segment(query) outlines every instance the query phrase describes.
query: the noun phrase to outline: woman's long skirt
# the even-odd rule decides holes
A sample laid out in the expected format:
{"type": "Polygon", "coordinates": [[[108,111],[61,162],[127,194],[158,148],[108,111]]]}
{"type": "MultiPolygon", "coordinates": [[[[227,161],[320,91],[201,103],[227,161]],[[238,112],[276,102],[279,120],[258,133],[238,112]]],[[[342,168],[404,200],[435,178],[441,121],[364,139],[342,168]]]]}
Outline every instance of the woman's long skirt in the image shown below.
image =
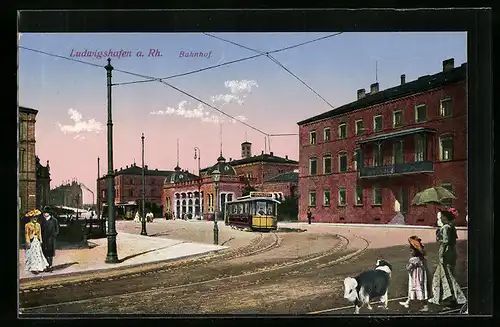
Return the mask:
{"type": "Polygon", "coordinates": [[[42,272],[49,266],[47,261],[43,253],[42,249],[41,244],[37,238],[38,237],[34,237],[34,238],[31,242],[30,248],[26,250],[26,259],[25,270],[31,272],[42,272]]]}

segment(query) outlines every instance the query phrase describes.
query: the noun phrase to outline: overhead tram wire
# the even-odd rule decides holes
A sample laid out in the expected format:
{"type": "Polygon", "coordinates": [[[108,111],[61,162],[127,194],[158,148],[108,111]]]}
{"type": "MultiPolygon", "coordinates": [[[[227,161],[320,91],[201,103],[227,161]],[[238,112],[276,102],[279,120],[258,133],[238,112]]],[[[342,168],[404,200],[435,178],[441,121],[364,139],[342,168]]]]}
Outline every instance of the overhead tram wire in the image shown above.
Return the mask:
{"type": "MultiPolygon", "coordinates": [[[[163,80],[185,76],[224,66],[230,65],[231,64],[248,60],[255,58],[285,51],[308,44],[313,43],[318,41],[336,36],[341,34],[344,32],[338,32],[314,39],[289,46],[264,53],[260,52],[256,55],[241,58],[223,63],[183,73],[180,73],[162,78],[163,80]]],[[[112,84],[115,85],[125,85],[141,83],[152,82],[156,79],[146,79],[148,80],[124,82],[112,84]]],[[[216,37],[207,33],[203,34],[214,37],[216,37]]],[[[255,51],[255,50],[247,48],[248,50],[255,51]]]]}
{"type": "MultiPolygon", "coordinates": [[[[317,92],[305,82],[287,68],[283,65],[268,52],[263,52],[240,44],[220,37],[207,33],[202,33],[206,35],[217,39],[237,46],[260,54],[265,55],[272,61],[283,69],[299,81],[304,85],[322,100],[329,106],[333,109],[335,109],[336,108],[332,105],[324,98],[317,92]]],[[[342,33],[343,32],[340,32],[335,35],[338,35],[342,33]]]]}
{"type": "MultiPolygon", "coordinates": [[[[115,68],[114,67],[114,71],[115,71],[141,78],[145,78],[159,82],[191,98],[228,117],[258,132],[266,136],[269,134],[233,116],[198,98],[192,95],[187,92],[176,87],[164,81],[160,78],[154,78],[150,76],[131,72],[115,68]]],[[[105,66],[76,59],[63,56],[34,49],[19,46],[20,48],[31,51],[46,55],[80,63],[90,65],[96,67],[104,68],[105,66]]]]}

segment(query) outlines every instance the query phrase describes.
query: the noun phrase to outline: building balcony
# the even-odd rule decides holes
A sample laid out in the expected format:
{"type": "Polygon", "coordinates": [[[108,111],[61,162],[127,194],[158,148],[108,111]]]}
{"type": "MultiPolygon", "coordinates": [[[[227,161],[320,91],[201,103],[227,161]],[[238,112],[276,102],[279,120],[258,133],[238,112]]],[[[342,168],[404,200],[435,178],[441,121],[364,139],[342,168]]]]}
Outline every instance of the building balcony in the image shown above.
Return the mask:
{"type": "Polygon", "coordinates": [[[432,161],[420,161],[418,162],[410,162],[406,163],[371,167],[362,167],[359,172],[359,178],[372,178],[388,176],[403,175],[419,173],[434,173],[434,167],[432,161]]]}

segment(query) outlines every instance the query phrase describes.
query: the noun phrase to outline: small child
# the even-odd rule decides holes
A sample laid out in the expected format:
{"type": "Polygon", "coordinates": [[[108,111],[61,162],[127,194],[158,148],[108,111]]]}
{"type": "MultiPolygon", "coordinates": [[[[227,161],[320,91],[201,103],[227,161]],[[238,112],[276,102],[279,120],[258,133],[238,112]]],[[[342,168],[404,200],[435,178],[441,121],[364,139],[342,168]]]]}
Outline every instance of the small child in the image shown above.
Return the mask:
{"type": "Polygon", "coordinates": [[[406,267],[409,275],[408,298],[406,302],[400,302],[400,304],[406,308],[409,308],[410,301],[419,301],[423,304],[423,308],[419,311],[424,312],[428,311],[427,301],[429,297],[428,284],[428,278],[427,267],[424,249],[421,239],[416,236],[412,236],[408,239],[410,246],[411,256],[406,267]]]}

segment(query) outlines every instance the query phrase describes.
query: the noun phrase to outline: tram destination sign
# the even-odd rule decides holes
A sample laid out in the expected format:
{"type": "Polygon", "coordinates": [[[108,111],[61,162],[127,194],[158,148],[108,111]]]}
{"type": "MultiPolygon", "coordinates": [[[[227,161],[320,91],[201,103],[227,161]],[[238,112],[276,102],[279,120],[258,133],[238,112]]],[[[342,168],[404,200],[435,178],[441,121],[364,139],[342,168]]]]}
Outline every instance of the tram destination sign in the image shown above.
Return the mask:
{"type": "Polygon", "coordinates": [[[272,193],[264,192],[250,192],[250,197],[267,197],[272,198],[273,196],[273,194],[272,193]]]}

